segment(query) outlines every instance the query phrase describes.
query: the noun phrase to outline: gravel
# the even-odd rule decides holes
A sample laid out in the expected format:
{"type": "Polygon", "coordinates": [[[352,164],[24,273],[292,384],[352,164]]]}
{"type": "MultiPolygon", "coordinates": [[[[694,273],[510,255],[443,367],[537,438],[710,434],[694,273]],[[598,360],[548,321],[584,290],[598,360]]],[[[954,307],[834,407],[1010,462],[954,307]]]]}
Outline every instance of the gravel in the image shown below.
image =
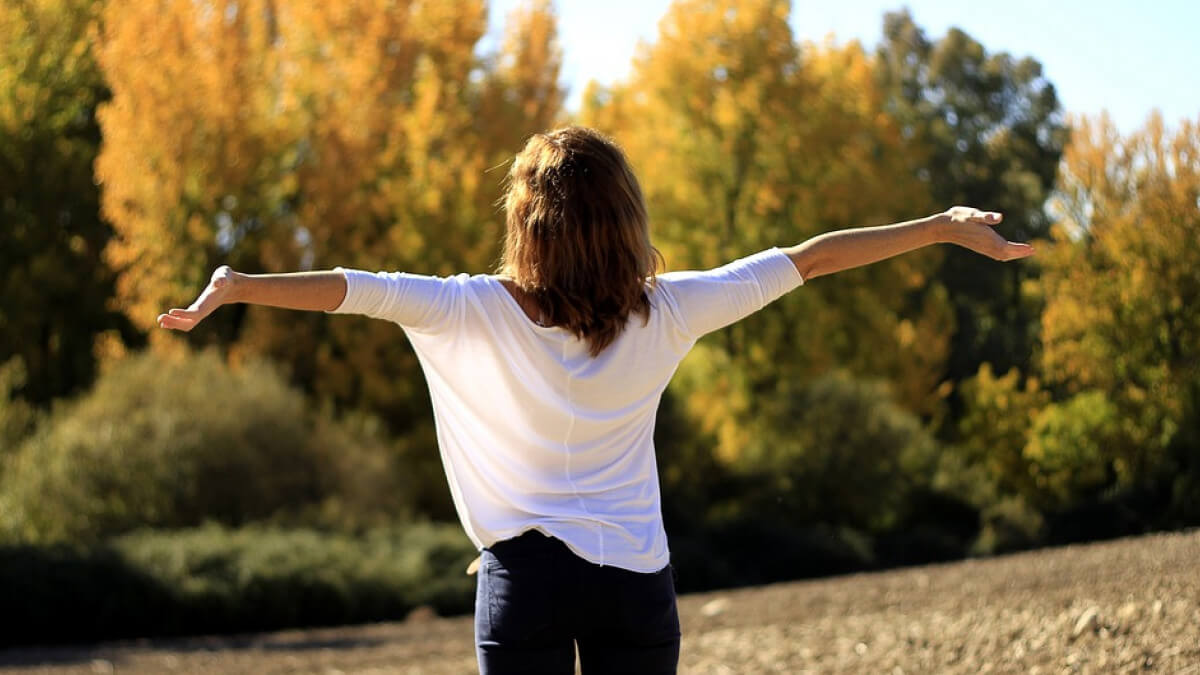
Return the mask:
{"type": "MultiPolygon", "coordinates": [[[[1118,673],[1151,672],[1200,674],[1200,532],[1185,532],[1042,550],[994,558],[683,596],[679,602],[684,635],[680,672],[703,674],[766,673],[1118,673]]],[[[0,651],[0,673],[117,673],[131,675],[170,673],[337,674],[469,673],[475,670],[470,617],[442,619],[420,609],[404,622],[241,636],[0,651]]]]}

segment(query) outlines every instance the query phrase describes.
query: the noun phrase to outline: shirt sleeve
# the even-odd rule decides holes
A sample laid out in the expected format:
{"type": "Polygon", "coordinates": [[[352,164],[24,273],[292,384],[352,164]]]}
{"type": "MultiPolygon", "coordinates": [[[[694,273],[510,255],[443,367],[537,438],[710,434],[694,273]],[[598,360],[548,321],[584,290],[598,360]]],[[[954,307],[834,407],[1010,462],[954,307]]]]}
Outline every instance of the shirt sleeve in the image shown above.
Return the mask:
{"type": "Polygon", "coordinates": [[[686,336],[693,340],[738,321],[801,285],[804,280],[790,258],[778,248],[772,248],[714,269],[702,271],[670,272],[657,277],[671,299],[676,318],[686,336]]]}
{"type": "Polygon", "coordinates": [[[395,272],[368,272],[338,267],[333,270],[343,272],[347,286],[346,295],[341,304],[330,313],[359,314],[396,323],[407,329],[428,333],[437,332],[446,326],[454,315],[462,292],[458,277],[437,277],[395,272]]]}

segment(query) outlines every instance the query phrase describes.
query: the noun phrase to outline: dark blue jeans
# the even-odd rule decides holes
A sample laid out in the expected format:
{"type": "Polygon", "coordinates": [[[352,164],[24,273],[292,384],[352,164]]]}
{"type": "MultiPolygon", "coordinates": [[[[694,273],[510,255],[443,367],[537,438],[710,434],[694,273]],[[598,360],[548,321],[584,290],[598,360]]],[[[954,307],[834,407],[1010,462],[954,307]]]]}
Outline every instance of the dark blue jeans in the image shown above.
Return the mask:
{"type": "Polygon", "coordinates": [[[679,656],[680,632],[671,567],[657,573],[643,574],[609,566],[601,567],[579,558],[559,540],[531,531],[484,549],[478,575],[475,615],[476,644],[481,674],[490,675],[513,673],[573,675],[577,645],[582,675],[613,673],[675,673],[679,656]]]}

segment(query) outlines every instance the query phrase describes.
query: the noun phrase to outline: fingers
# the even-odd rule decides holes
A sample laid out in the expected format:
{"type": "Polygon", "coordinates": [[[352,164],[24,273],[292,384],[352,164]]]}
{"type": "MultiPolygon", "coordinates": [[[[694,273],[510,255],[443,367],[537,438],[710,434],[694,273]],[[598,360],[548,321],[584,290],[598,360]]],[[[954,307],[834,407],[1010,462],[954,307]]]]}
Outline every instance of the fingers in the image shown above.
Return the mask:
{"type": "Polygon", "coordinates": [[[157,322],[160,327],[165,329],[185,331],[186,332],[191,330],[198,324],[198,320],[189,316],[177,314],[187,310],[172,309],[169,313],[161,314],[157,317],[157,322]]]}
{"type": "Polygon", "coordinates": [[[963,223],[970,222],[994,226],[998,224],[1003,220],[1003,216],[1000,212],[986,211],[966,206],[954,206],[946,211],[952,222],[963,223]]]}
{"type": "Polygon", "coordinates": [[[233,279],[235,274],[229,266],[223,264],[214,271],[207,286],[191,305],[185,309],[175,308],[157,317],[157,322],[160,327],[167,329],[189,331],[217,308],[223,304],[232,287],[233,279]]]}
{"type": "Polygon", "coordinates": [[[210,313],[201,309],[186,308],[188,309],[174,308],[164,314],[160,314],[157,319],[158,325],[163,328],[186,331],[190,331],[210,313]]]}
{"type": "Polygon", "coordinates": [[[978,209],[970,209],[967,218],[972,222],[988,225],[995,225],[1000,223],[1003,218],[1002,213],[990,211],[985,211],[978,209]]]}
{"type": "Polygon", "coordinates": [[[976,220],[985,224],[994,225],[999,224],[1003,219],[1003,215],[998,212],[991,212],[977,211],[976,220]]]}
{"type": "Polygon", "coordinates": [[[1028,257],[1034,255],[1035,249],[1030,245],[1025,243],[1011,242],[1006,242],[1004,251],[1005,255],[1004,260],[1013,260],[1028,257]]]}
{"type": "Polygon", "coordinates": [[[1005,262],[1029,257],[1035,254],[1035,250],[1031,245],[1023,243],[1005,241],[998,244],[993,244],[977,251],[997,261],[1005,262]]]}
{"type": "Polygon", "coordinates": [[[1035,251],[1031,245],[1024,243],[1007,241],[990,226],[986,224],[970,222],[956,230],[957,235],[954,241],[961,246],[998,261],[1009,261],[1028,257],[1034,255],[1035,251]]]}

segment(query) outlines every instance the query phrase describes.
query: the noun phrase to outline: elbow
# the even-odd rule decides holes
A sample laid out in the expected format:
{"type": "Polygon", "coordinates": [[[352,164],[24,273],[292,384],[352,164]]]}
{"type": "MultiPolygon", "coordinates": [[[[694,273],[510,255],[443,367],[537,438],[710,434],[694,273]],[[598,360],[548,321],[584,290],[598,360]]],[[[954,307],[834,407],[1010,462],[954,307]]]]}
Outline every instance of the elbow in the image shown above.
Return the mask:
{"type": "Polygon", "coordinates": [[[786,251],[789,257],[803,280],[807,282],[812,279],[830,273],[828,262],[812,250],[799,246],[786,251]]]}

